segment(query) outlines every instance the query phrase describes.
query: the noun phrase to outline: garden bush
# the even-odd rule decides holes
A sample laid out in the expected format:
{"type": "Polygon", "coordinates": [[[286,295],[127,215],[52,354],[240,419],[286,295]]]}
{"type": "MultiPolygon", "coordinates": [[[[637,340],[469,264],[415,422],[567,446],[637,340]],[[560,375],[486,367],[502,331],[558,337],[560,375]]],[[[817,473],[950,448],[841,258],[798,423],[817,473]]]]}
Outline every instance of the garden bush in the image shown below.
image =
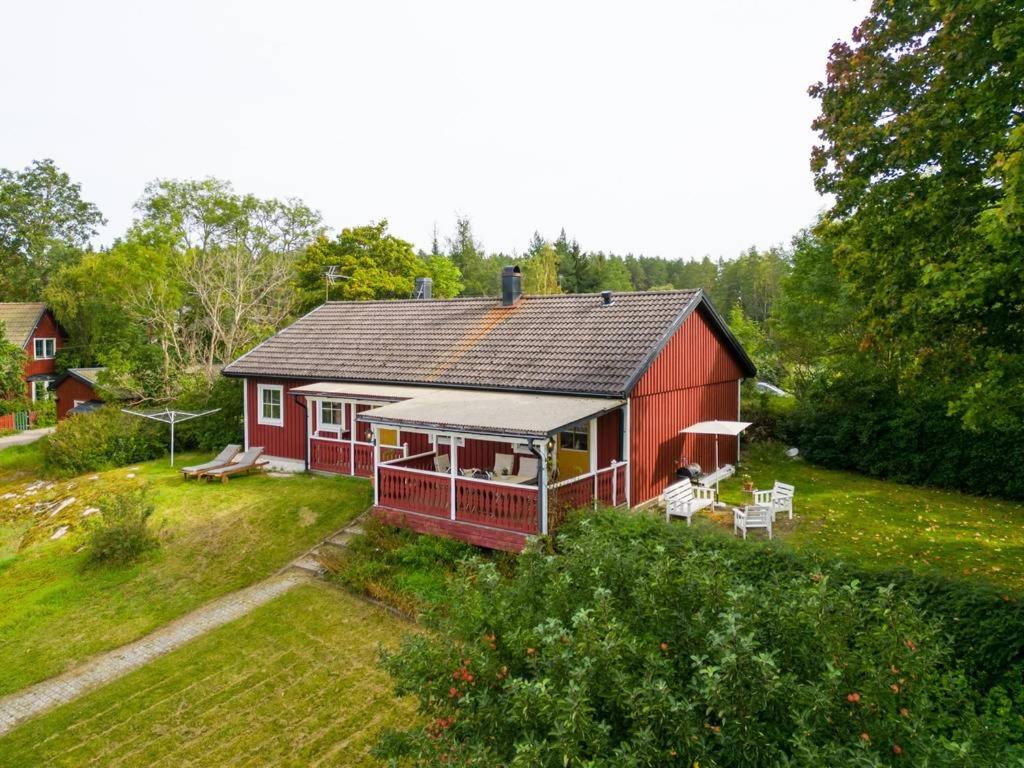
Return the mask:
{"type": "Polygon", "coordinates": [[[494,563],[476,561],[453,583],[452,609],[431,616],[434,633],[405,638],[399,650],[381,654],[400,694],[416,695],[426,722],[384,735],[377,755],[402,764],[541,766],[800,766],[853,765],[1006,766],[1023,761],[1020,708],[1002,687],[980,692],[960,669],[955,650],[913,597],[894,587],[862,583],[779,552],[772,546],[744,546],[640,517],[611,512],[570,522],[557,539],[558,552],[527,551],[510,577],[500,577],[494,563]]]}
{"type": "Polygon", "coordinates": [[[164,454],[167,449],[166,428],[153,422],[124,414],[116,407],[108,406],[89,413],[76,415],[60,422],[56,430],[48,436],[43,445],[43,457],[46,470],[59,475],[72,475],[120,466],[131,463],[156,458],[164,454]]]}
{"type": "Polygon", "coordinates": [[[215,413],[182,423],[177,429],[177,445],[182,449],[196,449],[206,451],[218,451],[228,444],[243,444],[243,431],[242,384],[240,380],[218,376],[211,384],[203,376],[187,382],[182,393],[174,403],[175,408],[196,412],[218,409],[215,413]]]}
{"type": "Polygon", "coordinates": [[[101,514],[89,527],[87,548],[89,564],[124,565],[133,562],[146,551],[158,545],[156,537],[150,530],[149,520],[154,510],[153,504],[148,500],[145,488],[109,495],[97,503],[101,514]]]}

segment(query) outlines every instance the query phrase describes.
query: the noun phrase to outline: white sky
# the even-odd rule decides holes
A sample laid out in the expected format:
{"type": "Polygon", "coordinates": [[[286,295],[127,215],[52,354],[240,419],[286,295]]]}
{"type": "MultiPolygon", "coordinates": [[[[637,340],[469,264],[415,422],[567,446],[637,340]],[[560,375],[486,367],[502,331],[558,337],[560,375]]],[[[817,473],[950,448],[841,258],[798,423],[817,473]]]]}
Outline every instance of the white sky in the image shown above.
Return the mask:
{"type": "Polygon", "coordinates": [[[0,15],[0,167],[22,168],[36,158],[53,157],[110,220],[99,241],[108,242],[124,230],[146,182],[158,177],[197,178],[211,175],[230,180],[237,190],[267,197],[299,197],[322,212],[332,230],[388,218],[392,232],[427,249],[435,221],[443,236],[452,231],[456,214],[468,215],[488,251],[524,251],[535,228],[553,239],[563,225],[586,249],[676,257],[733,256],[746,246],[784,243],[826,204],[813,188],[808,161],[816,106],[805,90],[823,75],[828,48],[867,13],[864,0],[716,0],[712,2],[360,2],[110,2],[6,2],[0,15]]]}

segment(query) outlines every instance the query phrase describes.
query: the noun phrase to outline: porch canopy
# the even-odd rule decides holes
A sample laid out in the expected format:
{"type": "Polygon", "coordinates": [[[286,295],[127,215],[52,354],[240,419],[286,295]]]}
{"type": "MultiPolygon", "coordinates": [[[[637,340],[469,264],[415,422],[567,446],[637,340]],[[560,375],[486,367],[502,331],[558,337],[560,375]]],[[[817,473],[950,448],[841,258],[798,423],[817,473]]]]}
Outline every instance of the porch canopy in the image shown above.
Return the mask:
{"type": "Polygon", "coordinates": [[[569,427],[599,416],[621,407],[625,401],[619,399],[528,394],[523,393],[453,389],[423,389],[414,397],[378,407],[360,414],[359,420],[367,423],[415,430],[527,439],[545,439],[569,427]]]}

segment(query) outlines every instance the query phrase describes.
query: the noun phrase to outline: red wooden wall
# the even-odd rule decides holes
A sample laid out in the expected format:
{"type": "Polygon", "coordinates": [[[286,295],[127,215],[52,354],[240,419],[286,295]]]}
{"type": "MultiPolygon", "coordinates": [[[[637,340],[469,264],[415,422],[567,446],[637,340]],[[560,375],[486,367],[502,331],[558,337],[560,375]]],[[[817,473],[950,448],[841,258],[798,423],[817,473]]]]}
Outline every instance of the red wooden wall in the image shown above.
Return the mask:
{"type": "Polygon", "coordinates": [[[305,412],[296,402],[296,398],[288,394],[290,390],[308,382],[274,379],[253,379],[246,379],[248,445],[262,447],[268,456],[304,460],[305,456],[305,443],[304,438],[305,412]],[[275,384],[284,386],[283,408],[283,426],[262,425],[258,423],[259,407],[258,384],[275,384]]]}
{"type": "Polygon", "coordinates": [[[77,400],[85,402],[99,399],[93,387],[69,375],[56,387],[56,411],[58,420],[65,418],[68,410],[75,406],[73,401],[77,400]]]}
{"type": "MultiPolygon", "coordinates": [[[[630,445],[631,503],[635,505],[656,497],[675,476],[675,472],[681,459],[698,462],[706,471],[714,468],[714,438],[710,436],[682,436],[678,431],[696,422],[715,419],[736,420],[738,413],[739,382],[744,373],[730,350],[721,341],[699,308],[682,325],[638,382],[630,397],[630,445]]],[[[736,462],[737,442],[735,438],[719,437],[719,462],[723,464],[736,462]]]]}
{"type": "MultiPolygon", "coordinates": [[[[36,328],[24,348],[28,357],[24,371],[25,380],[30,376],[40,374],[55,374],[55,359],[34,360],[34,339],[39,338],[56,338],[55,347],[58,351],[66,345],[67,340],[57,324],[50,310],[45,310],[36,328]]],[[[31,398],[31,389],[26,383],[26,396],[31,398]]]]}

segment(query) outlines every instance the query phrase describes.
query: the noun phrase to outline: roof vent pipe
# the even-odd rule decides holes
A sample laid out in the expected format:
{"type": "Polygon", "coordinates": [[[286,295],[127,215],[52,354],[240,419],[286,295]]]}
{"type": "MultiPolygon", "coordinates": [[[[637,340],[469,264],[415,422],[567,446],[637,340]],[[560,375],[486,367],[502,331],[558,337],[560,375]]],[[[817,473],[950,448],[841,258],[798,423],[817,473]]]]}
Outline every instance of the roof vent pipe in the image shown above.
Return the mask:
{"type": "Polygon", "coordinates": [[[517,266],[504,266],[502,269],[501,279],[502,289],[502,306],[513,306],[518,302],[522,295],[521,282],[521,269],[517,266]]]}
{"type": "Polygon", "coordinates": [[[415,280],[415,285],[413,298],[418,299],[432,299],[432,279],[429,277],[417,277],[415,280]]]}
{"type": "Polygon", "coordinates": [[[613,296],[612,291],[606,290],[601,292],[601,297],[603,305],[607,306],[613,304],[613,296]]]}

